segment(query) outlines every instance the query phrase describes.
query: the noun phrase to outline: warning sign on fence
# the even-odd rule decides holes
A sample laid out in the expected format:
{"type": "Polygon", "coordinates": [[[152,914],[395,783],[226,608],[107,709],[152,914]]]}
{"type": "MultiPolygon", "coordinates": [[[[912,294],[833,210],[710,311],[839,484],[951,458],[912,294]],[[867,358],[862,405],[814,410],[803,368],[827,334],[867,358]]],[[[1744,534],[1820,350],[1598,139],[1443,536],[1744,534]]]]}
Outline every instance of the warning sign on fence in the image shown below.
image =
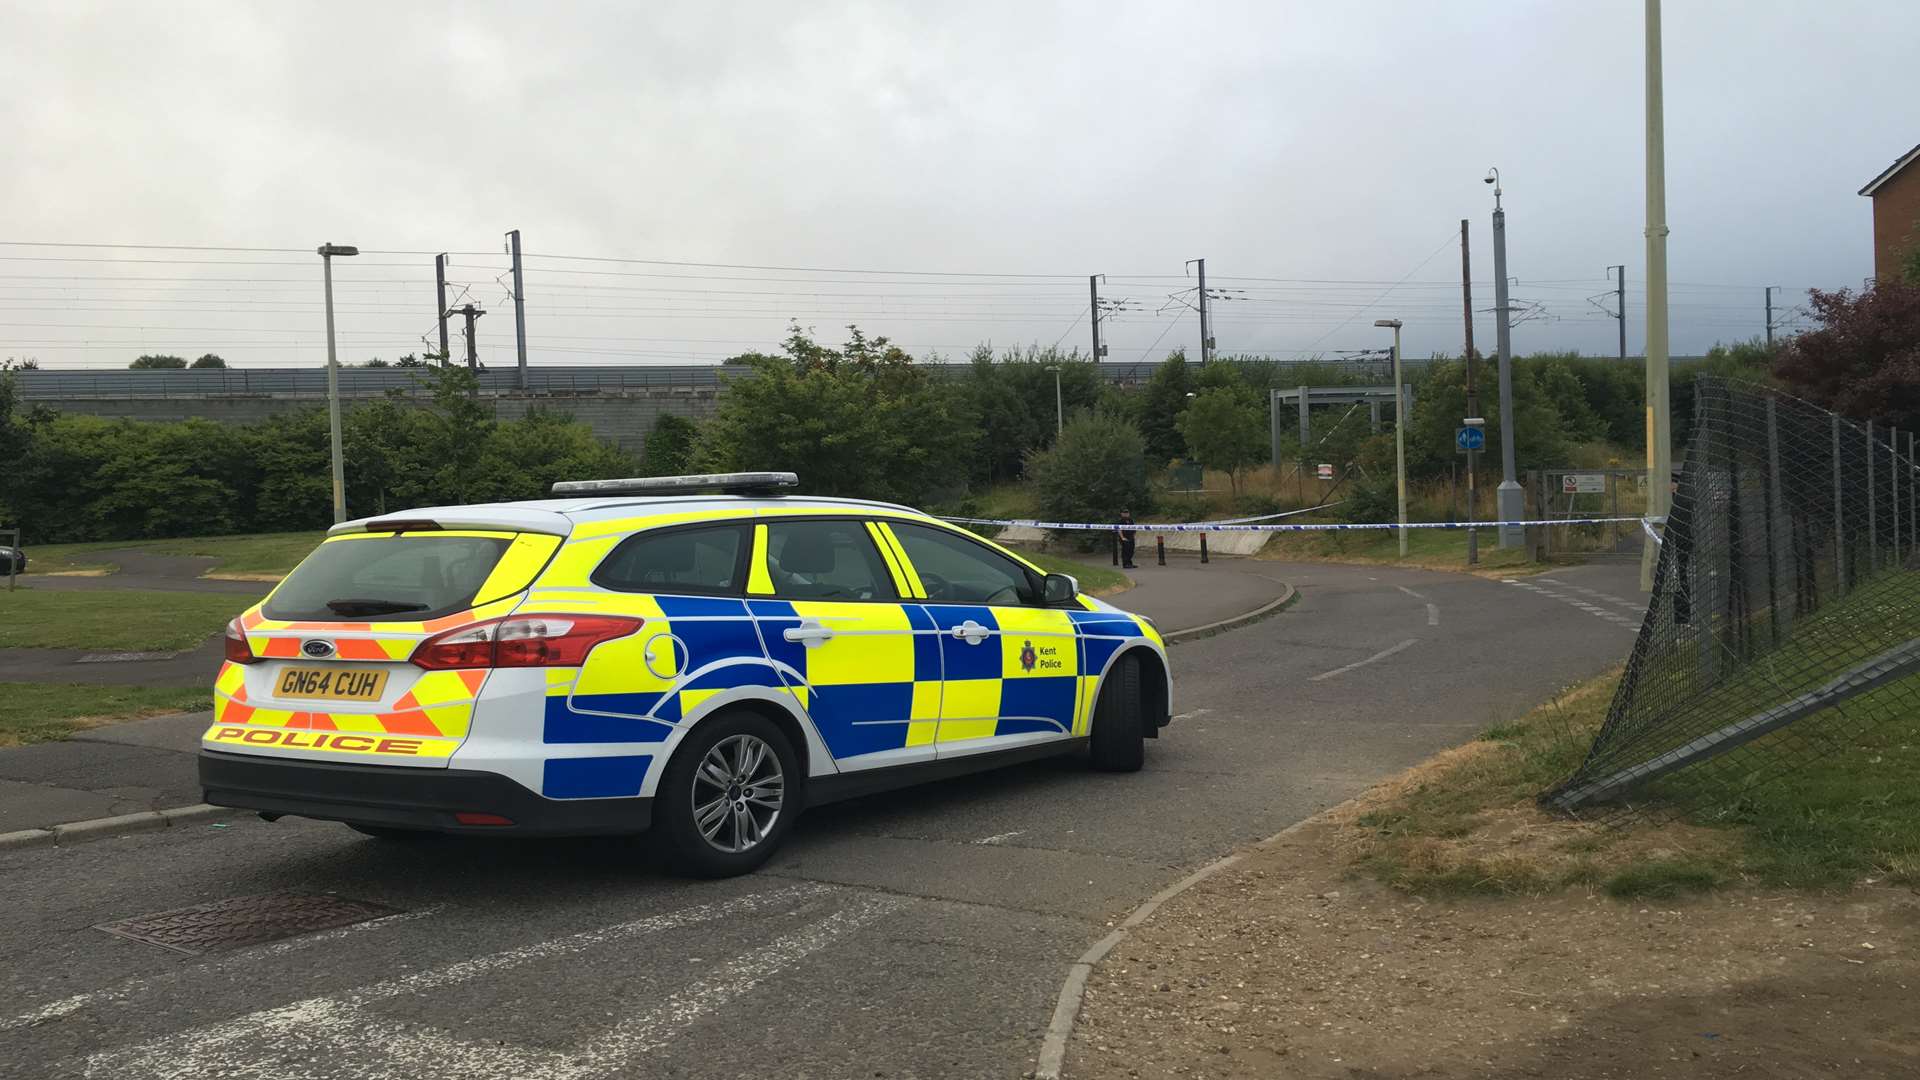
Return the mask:
{"type": "Polygon", "coordinates": [[[1330,480],[1334,479],[1334,466],[1330,463],[1321,463],[1316,466],[1317,478],[1321,480],[1330,480]]]}
{"type": "Polygon", "coordinates": [[[1602,473],[1572,473],[1563,475],[1562,494],[1583,494],[1587,493],[1604,494],[1606,490],[1606,476],[1602,473]]]}

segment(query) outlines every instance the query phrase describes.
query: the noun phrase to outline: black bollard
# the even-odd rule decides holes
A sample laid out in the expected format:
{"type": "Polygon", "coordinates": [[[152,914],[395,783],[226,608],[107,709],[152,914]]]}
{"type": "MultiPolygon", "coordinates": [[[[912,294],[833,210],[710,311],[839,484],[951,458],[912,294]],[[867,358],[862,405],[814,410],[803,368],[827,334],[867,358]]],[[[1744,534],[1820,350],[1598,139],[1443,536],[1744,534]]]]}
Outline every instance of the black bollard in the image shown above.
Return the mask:
{"type": "Polygon", "coordinates": [[[1207,541],[1207,534],[1203,532],[1199,534],[1200,554],[1200,561],[1204,564],[1209,563],[1209,555],[1207,541]]]}
{"type": "Polygon", "coordinates": [[[1119,530],[1115,529],[1110,533],[1111,541],[1111,561],[1113,566],[1118,567],[1120,564],[1120,535],[1119,530]]]}
{"type": "Polygon", "coordinates": [[[1156,535],[1157,561],[1158,565],[1162,566],[1166,566],[1166,556],[1164,539],[1163,535],[1156,535]]]}

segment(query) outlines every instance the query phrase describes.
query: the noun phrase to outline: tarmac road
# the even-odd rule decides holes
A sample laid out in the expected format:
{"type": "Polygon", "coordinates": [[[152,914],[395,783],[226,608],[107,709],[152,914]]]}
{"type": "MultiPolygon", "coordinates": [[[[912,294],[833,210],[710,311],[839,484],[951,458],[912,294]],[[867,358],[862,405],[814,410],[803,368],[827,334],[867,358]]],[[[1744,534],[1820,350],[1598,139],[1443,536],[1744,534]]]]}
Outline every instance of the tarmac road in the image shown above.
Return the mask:
{"type": "Polygon", "coordinates": [[[517,1077],[1017,1077],[1030,1068],[1066,965],[1144,897],[1221,853],[1274,832],[1623,658],[1633,639],[1634,567],[1618,564],[1565,569],[1519,585],[1472,577],[1379,568],[1241,563],[1298,586],[1301,600],[1276,618],[1173,649],[1178,718],[1136,776],[1103,776],[1070,762],[1044,763],[830,807],[805,817],[788,848],[761,874],[719,883],[668,878],[617,841],[393,846],[323,823],[235,821],[0,857],[0,1076],[361,1078],[495,1080],[517,1077]],[[385,920],[227,953],[191,958],[92,929],[131,916],[277,890],[332,892],[400,910],[385,920]]]}

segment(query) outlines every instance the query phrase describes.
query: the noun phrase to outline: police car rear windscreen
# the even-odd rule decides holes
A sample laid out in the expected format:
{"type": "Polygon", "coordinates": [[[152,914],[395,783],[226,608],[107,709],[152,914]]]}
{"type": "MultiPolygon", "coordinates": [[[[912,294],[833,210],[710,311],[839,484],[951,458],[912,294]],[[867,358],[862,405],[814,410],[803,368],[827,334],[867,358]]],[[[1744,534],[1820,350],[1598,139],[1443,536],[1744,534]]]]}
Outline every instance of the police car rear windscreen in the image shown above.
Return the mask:
{"type": "Polygon", "coordinates": [[[280,584],[262,610],[265,617],[284,620],[366,622],[428,620],[467,609],[511,543],[504,537],[422,534],[357,534],[323,543],[280,584]]]}

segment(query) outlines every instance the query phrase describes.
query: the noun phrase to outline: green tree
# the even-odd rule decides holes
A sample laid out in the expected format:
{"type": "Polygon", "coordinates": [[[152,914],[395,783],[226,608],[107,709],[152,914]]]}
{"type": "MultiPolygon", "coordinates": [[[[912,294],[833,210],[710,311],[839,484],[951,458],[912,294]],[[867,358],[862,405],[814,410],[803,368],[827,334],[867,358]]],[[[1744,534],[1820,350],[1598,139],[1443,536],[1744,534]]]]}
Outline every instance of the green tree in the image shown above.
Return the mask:
{"type": "Polygon", "coordinates": [[[698,425],[690,419],[673,414],[661,414],[656,419],[644,442],[640,467],[643,476],[664,476],[685,474],[690,468],[699,432],[698,425]]]}
{"type": "Polygon", "coordinates": [[[149,354],[140,356],[128,365],[130,369],[140,370],[157,369],[184,369],[188,367],[188,363],[183,357],[168,355],[149,354]]]}
{"type": "Polygon", "coordinates": [[[996,356],[990,347],[983,346],[972,352],[970,374],[963,385],[980,420],[978,453],[973,457],[972,479],[991,483],[1019,476],[1026,453],[1051,444],[1056,436],[1062,415],[1093,408],[1100,401],[1104,385],[1093,362],[1073,352],[1036,348],[1008,350],[996,356]],[[1056,404],[1056,376],[1058,380],[1058,400],[1056,404]]]}
{"type": "Polygon", "coordinates": [[[1237,495],[1241,479],[1247,469],[1264,459],[1269,454],[1267,422],[1256,401],[1241,386],[1218,386],[1198,392],[1177,421],[1193,458],[1206,466],[1227,472],[1233,493],[1237,495]]]}
{"type": "Polygon", "coordinates": [[[1138,422],[1149,461],[1157,468],[1185,453],[1186,442],[1178,427],[1179,416],[1187,407],[1192,381],[1183,350],[1176,350],[1157,367],[1144,388],[1138,422]]]}
{"type": "Polygon", "coordinates": [[[977,418],[955,380],[933,379],[884,338],[867,339],[856,331],[846,347],[837,351],[814,342],[796,327],[783,347],[784,357],[749,353],[735,359],[753,375],[731,379],[714,417],[703,426],[694,458],[702,471],[787,470],[797,472],[808,492],[923,503],[964,488],[966,465],[977,444],[977,418]]]}
{"type": "MultiPolygon", "coordinates": [[[[1100,412],[1075,415],[1052,447],[1029,454],[1025,472],[1033,484],[1039,511],[1047,520],[1085,522],[1114,521],[1122,509],[1144,510],[1149,502],[1146,467],[1146,444],[1141,432],[1128,421],[1100,412]]],[[[1084,534],[1072,538],[1085,541],[1084,534]]]]}
{"type": "MultiPolygon", "coordinates": [[[[1465,413],[1464,364],[1457,359],[1430,362],[1417,388],[1407,421],[1406,450],[1409,476],[1444,476],[1456,460],[1455,433],[1465,413]]],[[[1567,465],[1572,451],[1561,416],[1539,378],[1541,366],[1516,362],[1512,380],[1516,436],[1515,457],[1520,469],[1567,465]]],[[[1479,366],[1481,411],[1485,415],[1488,452],[1481,457],[1481,468],[1499,472],[1501,425],[1497,400],[1498,360],[1486,360],[1479,366]]]]}
{"type": "Polygon", "coordinates": [[[223,358],[214,353],[206,353],[194,360],[189,366],[194,369],[225,369],[227,365],[223,358]]]}

